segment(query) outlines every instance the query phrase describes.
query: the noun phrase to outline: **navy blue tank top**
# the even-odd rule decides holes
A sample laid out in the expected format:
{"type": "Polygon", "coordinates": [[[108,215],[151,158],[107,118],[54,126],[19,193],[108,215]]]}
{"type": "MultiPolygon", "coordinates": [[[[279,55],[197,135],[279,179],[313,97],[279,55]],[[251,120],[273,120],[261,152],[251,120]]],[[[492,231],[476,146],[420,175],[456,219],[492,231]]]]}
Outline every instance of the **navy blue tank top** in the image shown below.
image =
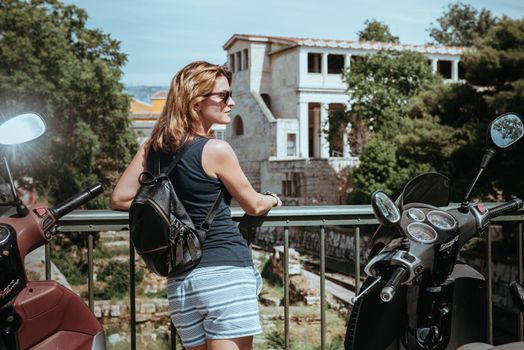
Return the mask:
{"type": "MultiPolygon", "coordinates": [[[[209,176],[202,167],[202,150],[209,138],[197,138],[182,157],[177,165],[170,175],[171,180],[178,196],[196,227],[200,226],[205,219],[218,195],[221,187],[224,195],[216,215],[210,227],[203,245],[203,255],[198,267],[219,266],[234,266],[245,267],[253,264],[246,241],[239,231],[237,226],[231,218],[231,213],[229,207],[232,197],[219,179],[209,176]]],[[[160,156],[160,166],[162,171],[166,169],[176,156],[171,153],[156,152],[153,147],[149,147],[147,162],[147,169],[154,174],[155,168],[155,154],[160,156]]]]}

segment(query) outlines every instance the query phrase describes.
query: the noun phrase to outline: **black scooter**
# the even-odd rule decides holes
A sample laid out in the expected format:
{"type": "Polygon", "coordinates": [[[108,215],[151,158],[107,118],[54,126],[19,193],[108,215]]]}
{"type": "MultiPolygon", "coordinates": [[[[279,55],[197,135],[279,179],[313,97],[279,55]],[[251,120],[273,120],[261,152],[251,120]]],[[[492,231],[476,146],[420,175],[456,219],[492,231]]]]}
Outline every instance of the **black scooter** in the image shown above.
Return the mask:
{"type": "Polygon", "coordinates": [[[524,124],[520,116],[514,113],[507,113],[496,118],[490,125],[488,131],[488,146],[483,157],[479,171],[467,192],[460,207],[446,210],[440,208],[449,205],[449,178],[437,173],[427,173],[417,176],[408,183],[395,203],[383,192],[377,191],[372,196],[372,207],[380,225],[372,238],[370,251],[365,271],[368,276],[362,287],[362,292],[355,297],[346,332],[345,349],[363,350],[432,349],[456,349],[468,343],[487,343],[487,302],[486,283],[484,277],[471,267],[458,261],[458,252],[473,236],[485,234],[492,218],[523,208],[522,199],[515,199],[488,210],[482,203],[470,204],[468,200],[473,187],[495,154],[497,149],[506,149],[524,136],[524,124]]]}

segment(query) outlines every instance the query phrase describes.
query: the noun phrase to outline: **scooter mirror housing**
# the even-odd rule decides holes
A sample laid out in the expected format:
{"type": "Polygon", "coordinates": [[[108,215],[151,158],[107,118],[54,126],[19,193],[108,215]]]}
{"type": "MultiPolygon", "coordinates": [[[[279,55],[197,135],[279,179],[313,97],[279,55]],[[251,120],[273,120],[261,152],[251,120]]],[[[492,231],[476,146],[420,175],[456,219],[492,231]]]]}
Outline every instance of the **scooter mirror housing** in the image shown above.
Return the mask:
{"type": "Polygon", "coordinates": [[[516,113],[511,112],[499,116],[490,123],[487,134],[487,142],[488,146],[504,149],[509,147],[515,143],[524,136],[524,124],[521,117],[516,113]]]}
{"type": "Polygon", "coordinates": [[[381,191],[377,191],[372,194],[371,201],[372,207],[375,215],[377,219],[382,225],[387,226],[391,226],[395,225],[399,223],[401,217],[399,208],[387,194],[381,191]]]}
{"type": "Polygon", "coordinates": [[[43,134],[46,129],[46,125],[43,119],[38,115],[34,113],[27,113],[25,114],[18,115],[6,121],[0,125],[0,144],[7,145],[14,145],[30,141],[37,138],[43,134]]]}
{"type": "Polygon", "coordinates": [[[469,211],[469,197],[476,183],[484,170],[488,165],[496,153],[496,149],[506,149],[521,139],[524,135],[524,124],[520,115],[514,112],[510,112],[501,115],[494,119],[490,124],[487,131],[486,149],[481,162],[479,171],[466,193],[460,208],[461,212],[465,213],[469,211]]]}

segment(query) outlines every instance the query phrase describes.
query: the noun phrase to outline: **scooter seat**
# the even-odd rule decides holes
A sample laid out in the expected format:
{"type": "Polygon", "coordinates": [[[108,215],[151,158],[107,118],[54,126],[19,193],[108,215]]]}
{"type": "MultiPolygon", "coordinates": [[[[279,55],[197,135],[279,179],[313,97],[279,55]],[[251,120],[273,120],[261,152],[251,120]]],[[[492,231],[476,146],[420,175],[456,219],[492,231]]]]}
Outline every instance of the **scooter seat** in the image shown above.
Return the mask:
{"type": "Polygon", "coordinates": [[[511,343],[495,346],[489,344],[481,343],[472,343],[466,344],[458,348],[457,350],[523,350],[524,348],[524,342],[513,342],[515,343],[511,343]]]}

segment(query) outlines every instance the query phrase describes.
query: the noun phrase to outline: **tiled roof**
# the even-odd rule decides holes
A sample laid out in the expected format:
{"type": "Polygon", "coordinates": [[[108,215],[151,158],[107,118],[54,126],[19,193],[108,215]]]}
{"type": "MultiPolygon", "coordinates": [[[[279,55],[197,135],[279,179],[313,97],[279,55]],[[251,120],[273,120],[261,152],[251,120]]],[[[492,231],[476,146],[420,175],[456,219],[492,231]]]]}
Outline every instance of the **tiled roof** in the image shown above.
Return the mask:
{"type": "Polygon", "coordinates": [[[466,47],[427,45],[413,45],[393,43],[362,41],[338,40],[329,39],[285,37],[275,36],[268,36],[245,34],[235,34],[224,44],[223,48],[226,49],[237,39],[241,39],[253,41],[266,41],[287,44],[291,46],[300,46],[326,48],[332,48],[374,50],[388,49],[401,51],[408,50],[424,53],[435,54],[450,54],[457,55],[462,54],[466,47]]]}

